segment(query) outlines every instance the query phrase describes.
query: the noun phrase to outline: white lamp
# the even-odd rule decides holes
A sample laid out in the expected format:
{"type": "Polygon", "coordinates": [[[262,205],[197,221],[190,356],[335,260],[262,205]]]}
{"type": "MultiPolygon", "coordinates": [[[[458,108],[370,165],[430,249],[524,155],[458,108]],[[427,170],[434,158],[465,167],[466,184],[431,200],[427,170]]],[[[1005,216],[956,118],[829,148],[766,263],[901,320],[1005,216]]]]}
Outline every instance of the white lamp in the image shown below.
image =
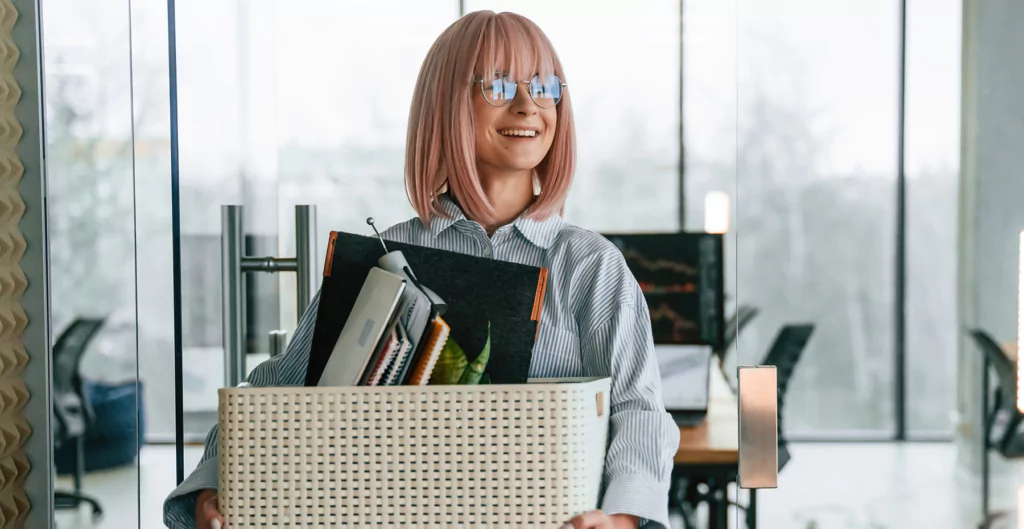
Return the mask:
{"type": "Polygon", "coordinates": [[[727,193],[720,191],[709,191],[705,197],[705,232],[710,233],[723,234],[729,231],[729,220],[730,216],[729,207],[729,197],[727,193]]]}

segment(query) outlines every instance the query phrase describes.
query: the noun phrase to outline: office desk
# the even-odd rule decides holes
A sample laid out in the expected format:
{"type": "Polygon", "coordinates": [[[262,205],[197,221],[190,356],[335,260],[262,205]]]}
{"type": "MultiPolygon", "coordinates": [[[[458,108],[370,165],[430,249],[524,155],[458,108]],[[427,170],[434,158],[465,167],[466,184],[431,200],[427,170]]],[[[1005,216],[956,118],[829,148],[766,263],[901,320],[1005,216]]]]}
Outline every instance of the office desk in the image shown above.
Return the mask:
{"type": "Polygon", "coordinates": [[[710,378],[710,398],[708,404],[708,416],[703,423],[695,427],[680,427],[680,443],[674,461],[678,465],[696,465],[717,464],[738,465],[738,410],[737,401],[727,384],[718,371],[713,369],[710,378]]]}
{"type": "MultiPolygon", "coordinates": [[[[681,508],[685,496],[693,494],[692,489],[697,481],[707,483],[712,492],[704,498],[709,507],[709,527],[716,529],[728,528],[728,485],[738,479],[738,408],[737,401],[727,383],[716,368],[712,368],[709,390],[708,416],[703,423],[694,427],[680,427],[680,443],[674,459],[672,500],[677,508],[681,508]]],[[[748,512],[756,514],[756,492],[751,490],[748,512]]],[[[755,515],[750,514],[751,529],[756,527],[755,515]]]]}

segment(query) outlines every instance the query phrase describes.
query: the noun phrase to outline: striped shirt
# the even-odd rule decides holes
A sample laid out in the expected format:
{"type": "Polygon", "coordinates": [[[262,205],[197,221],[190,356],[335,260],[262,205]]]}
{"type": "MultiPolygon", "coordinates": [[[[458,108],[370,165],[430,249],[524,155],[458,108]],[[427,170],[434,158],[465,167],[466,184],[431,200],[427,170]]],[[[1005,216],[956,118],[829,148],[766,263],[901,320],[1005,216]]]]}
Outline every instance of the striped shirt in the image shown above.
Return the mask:
{"type": "MultiPolygon", "coordinates": [[[[610,439],[604,469],[604,493],[600,506],[607,514],[630,514],[640,517],[642,526],[668,529],[668,492],[673,458],[678,445],[679,430],[664,408],[648,309],[639,287],[618,249],[600,235],[568,224],[557,215],[538,221],[522,216],[489,236],[481,225],[469,219],[447,195],[440,196],[439,205],[451,218],[435,216],[427,227],[417,217],[384,231],[385,239],[541,267],[549,269],[547,289],[530,371],[531,378],[611,376],[610,439]]],[[[284,354],[258,365],[246,380],[253,386],[304,385],[319,298],[319,293],[299,322],[295,335],[284,354]]],[[[169,496],[164,505],[164,524],[173,529],[194,529],[194,513],[199,490],[217,487],[216,426],[207,437],[203,458],[193,473],[169,496]]]]}

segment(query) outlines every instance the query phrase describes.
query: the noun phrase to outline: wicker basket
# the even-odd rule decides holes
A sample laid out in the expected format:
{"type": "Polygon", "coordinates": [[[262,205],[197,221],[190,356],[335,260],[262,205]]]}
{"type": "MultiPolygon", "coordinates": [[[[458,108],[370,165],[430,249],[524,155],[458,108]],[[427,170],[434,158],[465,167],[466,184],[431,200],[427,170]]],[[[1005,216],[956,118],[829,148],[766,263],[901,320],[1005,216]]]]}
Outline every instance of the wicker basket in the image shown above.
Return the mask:
{"type": "Polygon", "coordinates": [[[599,500],[608,428],[608,378],[597,379],[539,380],[523,385],[439,386],[316,388],[298,387],[221,389],[219,408],[219,505],[231,529],[278,527],[340,527],[449,526],[558,527],[576,514],[596,508],[599,500]]]}

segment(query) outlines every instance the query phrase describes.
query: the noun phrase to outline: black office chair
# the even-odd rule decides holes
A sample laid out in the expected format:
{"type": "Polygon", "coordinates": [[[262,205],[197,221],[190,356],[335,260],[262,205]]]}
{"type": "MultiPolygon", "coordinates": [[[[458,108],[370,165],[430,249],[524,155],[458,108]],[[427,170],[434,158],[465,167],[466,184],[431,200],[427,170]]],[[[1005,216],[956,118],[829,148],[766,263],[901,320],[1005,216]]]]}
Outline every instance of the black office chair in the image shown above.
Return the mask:
{"type": "Polygon", "coordinates": [[[778,399],[777,408],[778,450],[778,470],[781,471],[791,458],[788,448],[788,443],[782,427],[784,403],[789,384],[798,362],[814,330],[814,324],[786,325],[778,334],[772,347],[762,361],[762,365],[776,365],[778,399]]]}
{"type": "Polygon", "coordinates": [[[98,501],[82,493],[82,482],[85,464],[84,446],[86,433],[94,423],[95,417],[85,392],[80,373],[80,362],[89,344],[104,324],[104,319],[81,318],[74,321],[58,338],[52,349],[53,398],[54,424],[54,446],[59,447],[69,442],[74,442],[76,446],[74,481],[74,490],[70,492],[54,491],[55,509],[77,509],[83,503],[90,505],[94,517],[102,516],[103,511],[98,501]]]}
{"type": "MultiPolygon", "coordinates": [[[[785,436],[782,426],[784,400],[791,378],[814,329],[814,324],[795,324],[784,326],[777,335],[771,347],[758,365],[775,365],[777,373],[777,418],[778,470],[781,471],[791,458],[788,448],[788,441],[785,436]]],[[[694,520],[695,508],[699,503],[709,501],[720,501],[713,498],[718,492],[713,489],[701,494],[698,489],[699,480],[685,486],[685,495],[681,503],[673,510],[682,514],[685,527],[690,528],[696,527],[694,520]]],[[[745,511],[747,528],[756,528],[756,496],[752,496],[752,508],[730,501],[729,504],[745,511]]]]}
{"type": "MultiPolygon", "coordinates": [[[[985,424],[984,432],[982,476],[983,482],[982,492],[983,520],[981,527],[989,527],[993,521],[1009,513],[990,514],[989,509],[989,476],[988,453],[994,448],[1004,457],[1013,459],[1024,456],[1024,436],[1018,435],[1017,431],[1024,416],[1017,408],[1016,403],[1017,369],[1015,364],[1003,351],[995,340],[983,330],[973,329],[969,333],[976,345],[982,352],[988,365],[992,367],[998,382],[997,386],[991,390],[991,406],[986,395],[985,424]]],[[[985,382],[990,374],[985,373],[985,382]]],[[[983,387],[987,388],[987,382],[983,387]]]]}

